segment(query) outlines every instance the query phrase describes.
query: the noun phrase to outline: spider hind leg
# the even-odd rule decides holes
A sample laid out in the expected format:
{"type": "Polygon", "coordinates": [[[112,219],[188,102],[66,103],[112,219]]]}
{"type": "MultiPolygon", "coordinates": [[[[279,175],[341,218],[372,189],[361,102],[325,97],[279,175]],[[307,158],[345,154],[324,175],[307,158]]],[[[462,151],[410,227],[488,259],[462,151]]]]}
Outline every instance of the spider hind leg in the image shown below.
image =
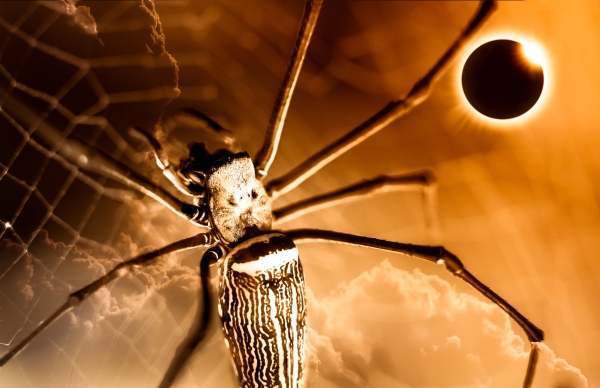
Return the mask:
{"type": "Polygon", "coordinates": [[[224,251],[220,246],[215,246],[204,253],[200,262],[200,269],[201,285],[200,294],[202,303],[199,307],[193,323],[184,341],[179,345],[173,358],[158,388],[166,388],[170,387],[180,373],[182,368],[193,353],[204,341],[209,327],[210,315],[212,308],[212,304],[210,286],[210,266],[214,264],[224,256],[224,251]]]}
{"type": "Polygon", "coordinates": [[[489,300],[506,312],[524,331],[531,345],[529,360],[522,388],[531,388],[539,354],[538,344],[544,340],[544,332],[504,299],[479,280],[467,270],[459,258],[441,246],[427,246],[401,243],[367,237],[324,230],[310,229],[298,229],[282,232],[296,243],[309,242],[320,242],[337,243],[375,249],[390,252],[397,253],[426,260],[432,263],[443,265],[453,275],[469,284],[489,300]]]}
{"type": "Polygon", "coordinates": [[[67,312],[74,308],[89,297],[96,291],[110,282],[128,273],[130,268],[140,265],[147,265],[161,256],[201,246],[206,246],[213,243],[213,239],[209,233],[200,233],[200,234],[174,242],[164,247],[133,258],[117,265],[103,276],[97,279],[88,285],[69,295],[66,302],[62,305],[52,314],[38,325],[26,338],[11,350],[0,358],[0,368],[23,350],[46,328],[67,312]]]}

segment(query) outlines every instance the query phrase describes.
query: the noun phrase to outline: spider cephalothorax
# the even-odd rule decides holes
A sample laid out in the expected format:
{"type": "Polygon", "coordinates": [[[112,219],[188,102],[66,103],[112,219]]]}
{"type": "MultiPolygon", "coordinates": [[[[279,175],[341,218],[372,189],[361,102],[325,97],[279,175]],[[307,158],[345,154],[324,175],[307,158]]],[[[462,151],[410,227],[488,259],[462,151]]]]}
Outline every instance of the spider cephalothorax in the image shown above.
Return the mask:
{"type": "Polygon", "coordinates": [[[210,169],[206,179],[206,187],[208,195],[208,203],[213,231],[226,244],[235,243],[249,231],[256,229],[263,231],[271,230],[272,219],[271,202],[266,193],[261,182],[255,176],[254,164],[246,152],[235,154],[231,154],[222,158],[210,169]]]}
{"type": "Polygon", "coordinates": [[[224,149],[220,149],[212,153],[207,151],[204,143],[194,143],[190,145],[190,152],[188,158],[181,161],[178,175],[183,178],[188,188],[197,195],[197,206],[207,212],[207,221],[216,237],[226,244],[232,244],[237,242],[245,235],[253,234],[257,231],[270,231],[273,218],[271,208],[271,202],[261,182],[255,177],[255,168],[251,159],[246,152],[234,153],[224,149]]]}

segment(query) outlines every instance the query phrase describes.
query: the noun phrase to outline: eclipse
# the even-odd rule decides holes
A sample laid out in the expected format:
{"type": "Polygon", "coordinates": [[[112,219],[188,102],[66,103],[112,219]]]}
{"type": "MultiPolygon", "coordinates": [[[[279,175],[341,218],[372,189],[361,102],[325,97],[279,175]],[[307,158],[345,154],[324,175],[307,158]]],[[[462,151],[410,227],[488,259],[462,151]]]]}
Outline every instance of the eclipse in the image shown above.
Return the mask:
{"type": "Polygon", "coordinates": [[[496,119],[511,119],[522,115],[531,109],[536,103],[541,95],[544,83],[544,75],[541,63],[541,53],[533,46],[527,46],[512,40],[494,40],[481,45],[470,54],[464,66],[462,73],[462,85],[465,96],[474,109],[486,116],[496,119]]]}

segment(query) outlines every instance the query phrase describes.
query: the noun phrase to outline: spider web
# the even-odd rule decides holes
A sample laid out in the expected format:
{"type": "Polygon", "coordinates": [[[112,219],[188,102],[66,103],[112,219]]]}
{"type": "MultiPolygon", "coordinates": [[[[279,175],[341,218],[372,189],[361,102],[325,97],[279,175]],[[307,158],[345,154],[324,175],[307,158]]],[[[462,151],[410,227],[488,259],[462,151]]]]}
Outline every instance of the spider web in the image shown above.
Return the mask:
{"type": "MultiPolygon", "coordinates": [[[[201,124],[176,114],[182,108],[197,107],[235,133],[239,144],[252,155],[257,149],[293,43],[303,5],[263,0],[258,8],[239,2],[151,1],[27,2],[0,1],[0,354],[9,350],[65,300],[66,296],[107,271],[121,261],[151,247],[159,247],[199,231],[157,204],[112,181],[83,170],[56,152],[62,139],[69,137],[83,140],[155,180],[162,181],[149,162],[143,146],[126,135],[130,125],[151,129],[162,119],[164,124],[158,134],[176,160],[185,150],[184,144],[210,137],[201,124]]],[[[392,13],[374,11],[366,2],[338,2],[324,8],[286,125],[273,176],[281,174],[382,107],[391,98],[406,92],[448,45],[475,7],[461,2],[401,2],[385,5],[399,8],[392,13]]],[[[156,386],[197,311],[198,282],[197,265],[201,252],[197,251],[167,258],[118,280],[60,319],[0,371],[0,381],[14,387],[156,386]]],[[[419,116],[404,124],[421,128],[389,143],[389,138],[374,139],[319,174],[281,200],[281,204],[373,176],[377,173],[405,172],[432,165],[453,168],[452,160],[489,150],[498,135],[481,135],[474,143],[458,143],[451,135],[438,131],[433,118],[419,116]],[[375,154],[384,161],[376,167],[364,162],[375,154]]],[[[426,227],[419,194],[406,194],[399,202],[395,196],[365,204],[362,212],[351,212],[347,206],[322,215],[309,215],[304,222],[290,223],[289,227],[317,227],[422,243],[436,243],[426,227]],[[380,220],[371,214],[402,213],[402,219],[380,220]]],[[[376,254],[370,257],[349,248],[334,252],[321,247],[308,247],[303,257],[335,259],[330,264],[305,265],[309,271],[333,277],[324,283],[309,283],[317,295],[324,295],[343,280],[351,279],[380,263],[384,256],[376,254]],[[360,263],[352,267],[340,263],[342,259],[360,263]]],[[[212,335],[202,350],[196,354],[175,386],[225,387],[237,385],[219,335],[212,335]]],[[[450,207],[458,206],[469,186],[459,179],[448,191],[450,207]]],[[[493,186],[481,188],[482,198],[494,194],[493,186]]],[[[434,273],[448,280],[442,270],[434,273]]]]}
{"type": "MultiPolygon", "coordinates": [[[[94,2],[88,8],[60,2],[19,2],[0,3],[0,68],[2,88],[0,107],[0,191],[2,199],[0,242],[2,258],[0,278],[0,325],[2,353],[8,351],[63,302],[66,296],[104,273],[123,259],[134,256],[145,246],[159,247],[194,231],[164,212],[160,206],[144,200],[115,182],[82,170],[57,152],[63,139],[68,137],[80,139],[143,171],[145,154],[132,147],[125,135],[128,125],[151,128],[156,124],[166,104],[178,94],[176,63],[164,49],[163,33],[153,4],[149,2],[94,2]]],[[[164,260],[104,289],[60,320],[3,369],[2,382],[11,386],[154,386],[161,377],[175,348],[186,333],[196,310],[198,281],[196,266],[181,265],[177,260],[164,260]],[[160,345],[148,347],[149,338],[161,337],[160,345]],[[101,341],[106,345],[93,350],[101,341]]]]}

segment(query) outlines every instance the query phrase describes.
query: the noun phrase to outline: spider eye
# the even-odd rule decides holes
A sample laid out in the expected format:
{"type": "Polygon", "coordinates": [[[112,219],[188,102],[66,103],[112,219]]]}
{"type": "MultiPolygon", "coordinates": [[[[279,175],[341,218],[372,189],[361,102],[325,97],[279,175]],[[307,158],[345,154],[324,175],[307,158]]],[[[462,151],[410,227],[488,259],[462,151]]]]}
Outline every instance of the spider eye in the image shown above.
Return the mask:
{"type": "Polygon", "coordinates": [[[229,205],[234,206],[236,205],[236,203],[234,199],[235,198],[230,198],[228,201],[229,205]]]}
{"type": "Polygon", "coordinates": [[[256,189],[252,189],[252,190],[251,194],[253,199],[256,199],[258,197],[258,193],[257,193],[256,189]]]}

